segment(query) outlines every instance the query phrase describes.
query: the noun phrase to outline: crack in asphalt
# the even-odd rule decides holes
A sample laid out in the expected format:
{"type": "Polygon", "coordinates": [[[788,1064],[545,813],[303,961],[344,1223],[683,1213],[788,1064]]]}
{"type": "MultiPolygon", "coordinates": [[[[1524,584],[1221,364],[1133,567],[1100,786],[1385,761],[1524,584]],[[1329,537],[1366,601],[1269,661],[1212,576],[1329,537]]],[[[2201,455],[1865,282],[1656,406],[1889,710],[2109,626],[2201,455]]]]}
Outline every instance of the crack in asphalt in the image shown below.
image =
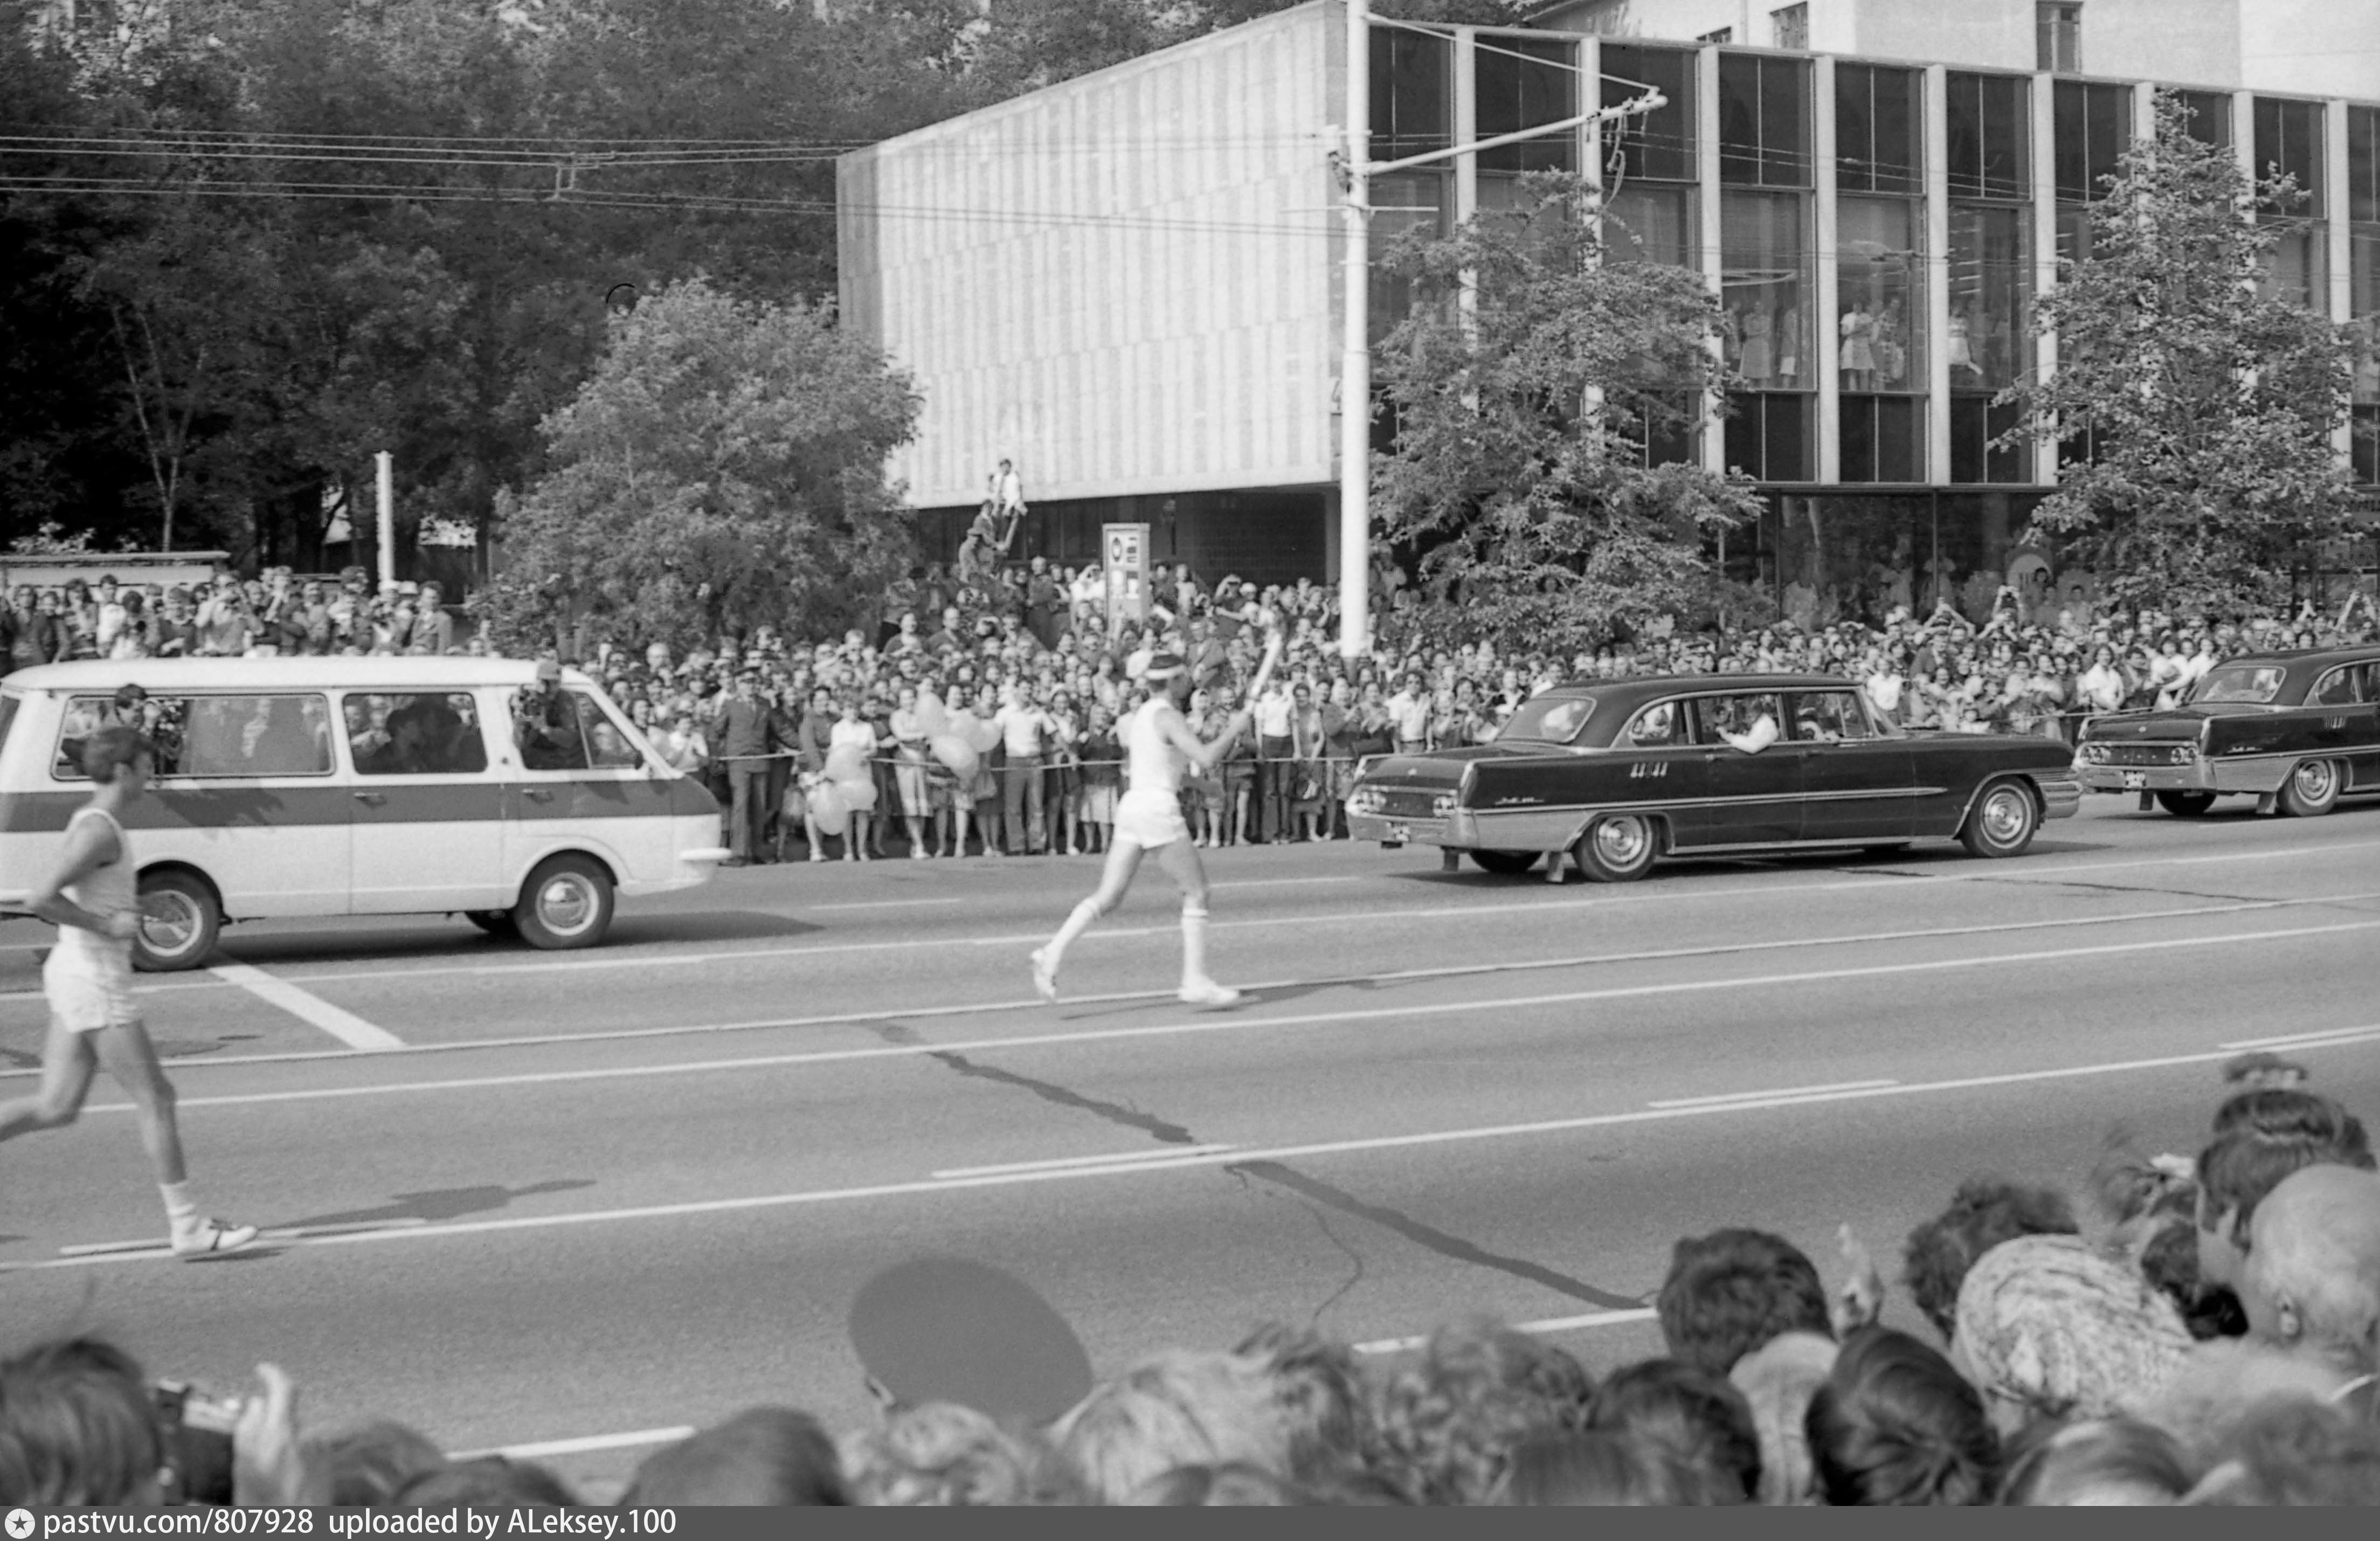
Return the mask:
{"type": "MultiPolygon", "coordinates": [[[[1351,1291],[1365,1274],[1362,1256],[1330,1230],[1320,1211],[1329,1210],[1370,1221],[1435,1254],[1463,1264],[1493,1269],[1603,1308],[1624,1309],[1641,1306],[1644,1300],[1606,1291],[1532,1260],[1498,1254],[1385,1206],[1371,1203],[1273,1159],[1225,1164],[1220,1171],[1243,1183],[1258,1182],[1293,1195],[1308,1208],[1328,1238],[1355,1263],[1355,1273],[1316,1309],[1315,1319],[1351,1291]]],[[[1147,1134],[1162,1144],[1187,1146],[1200,1143],[1190,1129],[1121,1103],[1088,1096],[1050,1081],[984,1064],[958,1052],[929,1050],[926,1056],[962,1075],[1023,1090],[1044,1101],[1147,1134]]],[[[927,1040],[914,1029],[894,1021],[870,1025],[872,1032],[888,1043],[904,1048],[921,1047],[927,1040]]]]}

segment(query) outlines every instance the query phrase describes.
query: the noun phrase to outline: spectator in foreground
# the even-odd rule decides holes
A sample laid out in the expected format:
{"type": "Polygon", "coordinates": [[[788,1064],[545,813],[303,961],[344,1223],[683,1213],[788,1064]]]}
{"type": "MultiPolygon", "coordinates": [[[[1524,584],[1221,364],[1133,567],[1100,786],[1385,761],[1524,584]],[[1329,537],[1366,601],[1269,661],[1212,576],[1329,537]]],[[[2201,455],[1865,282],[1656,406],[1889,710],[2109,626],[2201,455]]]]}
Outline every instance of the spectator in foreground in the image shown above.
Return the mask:
{"type": "Polygon", "coordinates": [[[623,1506],[724,1506],[746,1507],[839,1506],[850,1503],[834,1444],[811,1416],[783,1407],[752,1408],[652,1454],[640,1465],[621,1500],[623,1506]]]}
{"type": "Polygon", "coordinates": [[[1756,1230],[1729,1229],[1679,1241],[1657,1301],[1657,1312],[1670,1355],[1683,1363],[1724,1377],[1738,1360],[1784,1332],[1801,1331],[1831,1337],[1833,1329],[1825,1286],[1808,1256],[1783,1238],[1756,1230]]]}
{"type": "Polygon", "coordinates": [[[1844,1342],[1828,1380],[1815,1394],[1806,1415],[1806,1433],[1821,1498],[1831,1506],[1950,1506],[1980,1504],[1992,1488],[1998,1444],[1980,1395],[1942,1355],[1909,1335],[1880,1328],[1866,1328],[1844,1342]]]}
{"type": "Polygon", "coordinates": [[[2010,1183],[1995,1178],[1972,1178],[1961,1184],[1946,1210],[1911,1231],[1904,1246],[1904,1273],[1914,1304],[1948,1342],[1953,1335],[1960,1286],[1975,1261],[2002,1243],[2024,1235],[2079,1235],[2080,1227],[2066,1198],[2052,1189],[2010,1183]]]}
{"type": "Polygon", "coordinates": [[[2155,1400],[2180,1371],[2192,1341],[2171,1304],[2137,1271],[2075,1235],[2032,1235],[2005,1242],[1985,1255],[1966,1275],[1958,1300],[1952,1353],[1985,1397],[1995,1425],[2006,1437],[2038,1418],[2104,1417],[2129,1413],[2155,1400]]]}

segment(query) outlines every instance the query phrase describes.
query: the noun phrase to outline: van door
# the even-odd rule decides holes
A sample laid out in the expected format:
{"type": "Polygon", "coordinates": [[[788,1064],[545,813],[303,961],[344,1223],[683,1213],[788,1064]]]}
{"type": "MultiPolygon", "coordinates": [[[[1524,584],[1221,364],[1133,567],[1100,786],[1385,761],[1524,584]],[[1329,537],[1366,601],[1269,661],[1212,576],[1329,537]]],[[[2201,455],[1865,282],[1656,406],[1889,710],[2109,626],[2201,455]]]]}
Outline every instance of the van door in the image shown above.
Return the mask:
{"type": "Polygon", "coordinates": [[[342,698],[354,834],[354,910],[365,914],[449,912],[498,907],[508,902],[503,889],[501,826],[504,790],[492,760],[479,701],[469,691],[349,692],[342,698]]]}
{"type": "Polygon", "coordinates": [[[152,795],[134,806],[125,820],[143,868],[174,862],[194,868],[215,886],[226,918],[347,914],[352,867],[349,804],[335,762],[326,694],[294,690],[156,696],[123,708],[110,696],[77,696],[67,700],[47,771],[57,830],[91,790],[80,762],[81,743],[96,728],[118,722],[140,729],[157,746],[152,795]]]}
{"type": "Polygon", "coordinates": [[[558,850],[586,850],[604,859],[620,885],[665,880],[676,868],[671,778],[650,769],[637,736],[589,689],[572,685],[545,698],[532,686],[510,701],[513,770],[505,791],[504,866],[509,880],[516,886],[543,857],[558,850]]]}

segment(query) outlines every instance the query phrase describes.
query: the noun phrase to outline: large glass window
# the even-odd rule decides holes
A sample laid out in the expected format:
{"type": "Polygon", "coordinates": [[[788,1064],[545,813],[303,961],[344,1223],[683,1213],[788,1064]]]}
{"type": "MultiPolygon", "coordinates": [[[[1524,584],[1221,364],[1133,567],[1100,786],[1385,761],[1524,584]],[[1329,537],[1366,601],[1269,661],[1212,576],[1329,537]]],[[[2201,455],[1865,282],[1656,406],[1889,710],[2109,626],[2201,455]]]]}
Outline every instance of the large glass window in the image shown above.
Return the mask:
{"type": "Polygon", "coordinates": [[[2031,197],[2027,80],[2022,78],[1953,72],[1946,79],[1948,182],[1952,196],[2020,200],[2031,197]]]}
{"type": "Polygon", "coordinates": [[[1729,467],[1766,482],[1808,482],[1815,475],[1810,452],[1815,397],[1807,394],[1767,392],[1738,394],[1731,398],[1725,431],[1725,458],[1729,467]]]}
{"type": "Polygon", "coordinates": [[[2255,168],[2259,178],[2292,177],[2306,201],[2272,211],[2317,218],[2323,213],[2322,107],[2320,103],[2291,101],[2259,96],[2253,103],[2255,168]]]}
{"type": "Polygon", "coordinates": [[[1856,394],[1846,392],[1840,399],[1840,458],[1841,480],[1850,483],[1923,481],[1927,403],[1916,395],[1856,394]]]}
{"type": "Polygon", "coordinates": [[[1950,210],[1949,281],[1952,289],[1948,345],[1953,390],[1997,391],[2018,382],[2030,362],[2028,325],[2031,262],[2029,212],[2018,207],[1959,206],[1950,210]]]}
{"type": "Polygon", "coordinates": [[[1369,285],[1370,339],[1376,346],[1407,317],[1414,301],[1415,289],[1411,279],[1388,270],[1385,264],[1400,241],[1418,231],[1425,239],[1447,234],[1451,200],[1445,173],[1426,169],[1381,175],[1371,179],[1369,188],[1372,214],[1370,246],[1375,264],[1369,285]]]}
{"type": "Polygon", "coordinates": [[[2036,6],[2036,67],[2043,72],[2078,73],[2083,67],[2082,47],[2082,5],[2077,0],[2038,0],[2036,6]]]}
{"type": "MultiPolygon", "coordinates": [[[[1568,43],[1483,35],[1476,42],[1475,72],[1476,88],[1475,117],[1477,139],[1484,140],[1578,115],[1573,45],[1568,43]]],[[[1575,134],[1557,132],[1480,152],[1477,158],[1483,185],[1489,176],[1575,169],[1575,134]]]]}
{"type": "Polygon", "coordinates": [[[1780,49],[1805,50],[1809,48],[1810,22],[1808,3],[1803,2],[1782,6],[1770,11],[1772,45],[1780,49]]]}
{"type": "Polygon", "coordinates": [[[1619,189],[1605,200],[1605,253],[1614,261],[1648,261],[1689,267],[1696,261],[1694,238],[1695,197],[1693,188],[1639,184],[1619,189]]]}
{"type": "Polygon", "coordinates": [[[2231,125],[2233,103],[2229,95],[2217,91],[2181,91],[2175,93],[2190,115],[2186,122],[2187,132],[2193,138],[2219,149],[2228,149],[2232,142],[2231,125]]]}
{"type": "Polygon", "coordinates": [[[1613,107],[1641,95],[1648,86],[1662,94],[1665,105],[1650,113],[1607,120],[1603,127],[1606,159],[1622,187],[1631,180],[1648,179],[1690,183],[1695,180],[1695,55],[1688,51],[1606,43],[1601,49],[1601,106],[1613,107]]]}
{"type": "Polygon", "coordinates": [[[79,697],[68,699],[52,773],[57,780],[88,780],[80,759],[85,740],[101,727],[121,723],[140,730],[156,746],[152,770],[157,777],[242,778],[328,775],[333,769],[327,698],[316,694],[152,697],[120,706],[113,697],[79,697]]]}
{"type": "Polygon", "coordinates": [[[1390,161],[1447,147],[1451,141],[1451,45],[1449,39],[1401,29],[1378,27],[1370,30],[1369,150],[1374,161],[1390,161]]]}
{"type": "Polygon", "coordinates": [[[1799,194],[1728,192],[1722,201],[1722,291],[1724,340],[1729,363],[1753,390],[1806,390],[1814,387],[1807,299],[1810,259],[1804,232],[1806,200],[1799,194]]]}
{"type": "MultiPolygon", "coordinates": [[[[2350,296],[2353,353],[2351,390],[2356,402],[2380,404],[2380,109],[2358,107],[2349,113],[2349,183],[2345,202],[2351,223],[2350,241],[2350,296]]],[[[2380,455],[2380,448],[2360,443],[2360,454],[2380,455]]],[[[2359,431],[2369,435],[2375,423],[2362,420],[2359,431]]],[[[2362,480],[2380,479],[2366,474],[2362,480]]]]}
{"type": "Polygon", "coordinates": [[[1922,76],[1916,70],[1838,63],[1835,72],[1838,187],[1843,192],[1879,192],[1921,195],[1923,190],[1922,122],[1922,76]]]}
{"type": "Polygon", "coordinates": [[[1926,310],[1922,205],[1909,200],[1848,197],[1839,200],[1837,322],[1840,342],[1840,365],[1844,391],[1925,392],[1925,320],[1926,310]]]}
{"type": "Polygon", "coordinates": [[[1719,157],[1721,180],[1730,185],[1804,188],[1811,185],[1809,145],[1809,67],[1803,60],[1727,54],[1719,59],[1719,157]]]}
{"type": "Polygon", "coordinates": [[[2054,91],[2056,197],[2062,201],[2086,204],[2102,197],[2130,140],[2131,88],[2119,85],[2058,81],[2054,91]]]}

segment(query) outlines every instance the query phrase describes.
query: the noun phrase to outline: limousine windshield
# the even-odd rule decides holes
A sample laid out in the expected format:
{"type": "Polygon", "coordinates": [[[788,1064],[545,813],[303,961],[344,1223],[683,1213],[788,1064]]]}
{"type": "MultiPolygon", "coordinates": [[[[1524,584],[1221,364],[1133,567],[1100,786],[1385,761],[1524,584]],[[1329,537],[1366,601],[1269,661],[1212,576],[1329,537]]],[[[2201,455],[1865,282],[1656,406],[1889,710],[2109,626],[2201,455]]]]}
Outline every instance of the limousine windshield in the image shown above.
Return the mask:
{"type": "Polygon", "coordinates": [[[1589,718],[1596,703],[1592,698],[1541,696],[1523,703],[1496,736],[1498,742],[1512,741],[1568,744],[1573,741],[1589,718]]]}
{"type": "Polygon", "coordinates": [[[2206,675],[2189,699],[2200,703],[2268,704],[2277,699],[2287,672],[2276,665],[2231,665],[2215,669],[2206,675]]]}

